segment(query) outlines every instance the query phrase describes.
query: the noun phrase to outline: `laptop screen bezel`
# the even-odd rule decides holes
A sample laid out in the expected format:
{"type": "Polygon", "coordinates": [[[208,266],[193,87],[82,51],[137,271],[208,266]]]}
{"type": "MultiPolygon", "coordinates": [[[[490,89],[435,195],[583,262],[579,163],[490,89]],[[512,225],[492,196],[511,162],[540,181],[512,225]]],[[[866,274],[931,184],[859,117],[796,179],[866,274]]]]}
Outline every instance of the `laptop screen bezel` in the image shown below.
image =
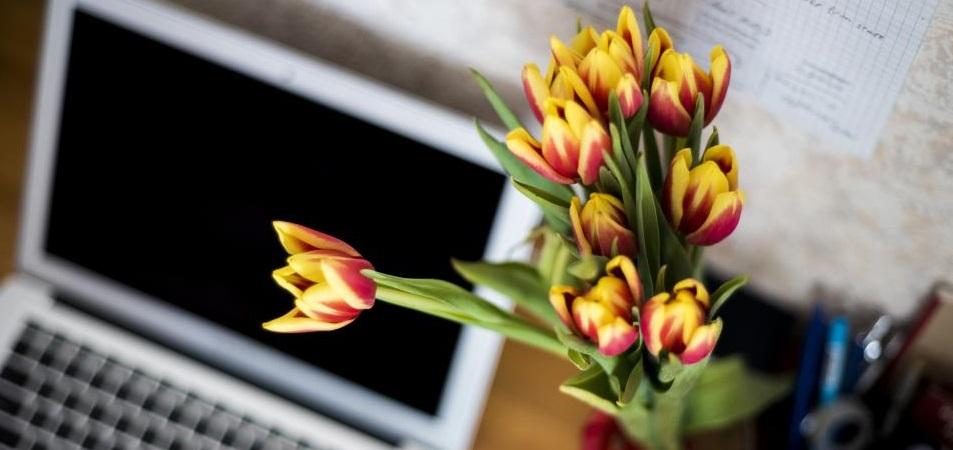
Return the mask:
{"type": "MultiPolygon", "coordinates": [[[[245,75],[331,107],[381,127],[406,136],[470,162],[503,173],[480,141],[467,118],[322,62],[173,7],[142,0],[50,0],[48,7],[34,112],[28,173],[18,251],[18,265],[23,271],[42,278],[91,309],[198,356],[209,363],[254,382],[260,382],[284,396],[320,406],[344,420],[398,441],[408,440],[442,448],[466,448],[471,441],[495,367],[502,341],[496,334],[470,327],[463,327],[437,413],[434,417],[332,374],[276,352],[259,343],[48,253],[44,248],[52,180],[73,15],[77,9],[245,75]],[[279,373],[287,380],[306,379],[310,382],[274,385],[279,373]],[[220,351],[223,340],[230,343],[230,352],[220,351]],[[185,334],[180,332],[183,326],[196,331],[185,334]]],[[[534,206],[508,186],[503,193],[484,256],[491,261],[523,256],[513,251],[525,238],[525,233],[540,219],[534,206]]],[[[504,307],[510,307],[507,301],[491,292],[478,289],[478,293],[504,307]]]]}

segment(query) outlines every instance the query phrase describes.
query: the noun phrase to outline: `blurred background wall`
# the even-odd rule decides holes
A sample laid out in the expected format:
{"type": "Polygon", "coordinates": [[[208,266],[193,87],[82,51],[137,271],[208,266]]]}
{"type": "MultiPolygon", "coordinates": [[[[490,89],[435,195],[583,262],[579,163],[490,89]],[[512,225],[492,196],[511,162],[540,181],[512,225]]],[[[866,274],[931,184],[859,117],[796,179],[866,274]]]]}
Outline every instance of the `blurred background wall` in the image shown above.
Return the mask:
{"type": "MultiPolygon", "coordinates": [[[[821,141],[762,108],[756,99],[733,90],[717,121],[723,141],[735,147],[742,164],[741,181],[748,197],[743,218],[734,236],[709,252],[713,266],[724,273],[750,272],[756,288],[800,310],[809,304],[815,285],[854,304],[877,305],[894,314],[907,316],[936,279],[953,277],[953,23],[953,0],[941,0],[872,158],[863,158],[830,152],[821,141]]],[[[469,77],[468,66],[480,69],[513,106],[528,113],[519,84],[520,67],[529,60],[544,66],[548,58],[548,35],[570,36],[579,13],[561,0],[530,1],[474,0],[459,2],[407,0],[174,0],[180,4],[269,37],[290,46],[415,93],[430,100],[488,120],[495,118],[469,77]]]]}

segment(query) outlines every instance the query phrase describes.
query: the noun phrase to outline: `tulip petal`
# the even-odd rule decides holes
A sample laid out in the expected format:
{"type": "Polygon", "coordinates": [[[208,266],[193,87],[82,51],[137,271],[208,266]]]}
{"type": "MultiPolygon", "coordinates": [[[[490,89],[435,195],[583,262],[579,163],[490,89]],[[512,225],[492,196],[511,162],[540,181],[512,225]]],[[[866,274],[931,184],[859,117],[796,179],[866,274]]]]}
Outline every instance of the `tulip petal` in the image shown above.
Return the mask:
{"type": "Polygon", "coordinates": [[[575,70],[565,66],[560,68],[560,75],[572,88],[575,98],[582,102],[592,117],[597,118],[601,116],[601,112],[586,83],[575,70]]]}
{"type": "Polygon", "coordinates": [[[686,365],[697,363],[710,355],[716,345],[723,327],[721,319],[716,319],[714,322],[697,328],[687,346],[683,352],[679,356],[680,361],[686,365]]]}
{"type": "Polygon", "coordinates": [[[651,31],[648,40],[648,44],[649,50],[654,57],[651,64],[652,71],[644,76],[653,78],[658,75],[659,67],[658,62],[662,54],[673,47],[673,42],[670,36],[664,28],[660,27],[657,27],[651,31]]]}
{"type": "Polygon", "coordinates": [[[600,352],[607,356],[616,356],[626,351],[634,344],[638,337],[638,331],[626,320],[621,317],[616,317],[615,320],[598,328],[598,347],[600,352]]]}
{"type": "Polygon", "coordinates": [[[637,69],[633,74],[637,80],[641,80],[644,61],[644,52],[640,27],[638,21],[634,12],[630,6],[624,5],[621,9],[618,17],[616,31],[628,44],[635,58],[635,62],[637,69]]]}
{"type": "Polygon", "coordinates": [[[571,311],[571,306],[575,300],[579,295],[578,291],[574,288],[569,286],[561,286],[557,285],[550,288],[549,295],[550,302],[559,317],[569,330],[573,332],[578,332],[574,324],[571,311]]]}
{"type": "Polygon", "coordinates": [[[565,177],[570,178],[576,176],[579,157],[579,142],[566,121],[559,117],[550,115],[545,118],[542,135],[542,155],[545,160],[556,172],[565,177]]]}
{"type": "Polygon", "coordinates": [[[581,256],[585,257],[586,256],[592,255],[592,247],[585,235],[580,216],[580,200],[578,197],[574,196],[571,201],[569,212],[570,214],[570,220],[574,238],[581,256]]]}
{"type": "Polygon", "coordinates": [[[711,161],[715,162],[726,176],[729,183],[729,190],[733,191],[738,189],[738,166],[735,154],[731,146],[720,144],[711,147],[706,150],[702,161],[711,161]]]}
{"type": "Polygon", "coordinates": [[[593,119],[586,111],[586,110],[575,101],[569,100],[571,101],[566,101],[563,107],[563,115],[570,128],[575,136],[581,137],[587,124],[593,119]]]}
{"type": "Polygon", "coordinates": [[[560,66],[564,66],[575,69],[582,59],[582,56],[578,54],[568,47],[560,40],[555,36],[551,36],[550,43],[552,55],[560,66]]]}
{"type": "Polygon", "coordinates": [[[704,323],[704,312],[687,292],[676,292],[675,298],[666,303],[663,322],[658,335],[663,347],[676,354],[683,352],[696,329],[704,323]]]}
{"type": "Polygon", "coordinates": [[[710,78],[712,82],[710,105],[706,105],[706,126],[717,115],[725,99],[730,81],[731,73],[731,63],[727,54],[721,46],[716,46],[712,51],[710,55],[711,64],[710,69],[710,78]]]}
{"type": "Polygon", "coordinates": [[[609,261],[606,266],[606,272],[611,275],[624,280],[629,287],[633,300],[633,306],[637,307],[641,307],[644,295],[642,283],[637,270],[631,258],[625,255],[618,255],[609,261]]]}
{"type": "Polygon", "coordinates": [[[360,254],[353,248],[346,243],[334,237],[300,225],[289,222],[279,221],[273,221],[273,225],[278,235],[281,244],[289,254],[293,254],[305,252],[313,250],[333,250],[341,252],[354,257],[360,257],[360,254]]]}
{"type": "Polygon", "coordinates": [[[524,66],[522,73],[523,88],[526,97],[538,121],[542,123],[544,118],[543,111],[543,105],[550,95],[550,91],[542,76],[538,67],[531,63],[524,66]]]}
{"type": "Polygon", "coordinates": [[[643,101],[643,95],[636,78],[631,74],[625,74],[616,87],[616,93],[619,100],[620,108],[623,115],[627,119],[632,117],[637,113],[641,106],[643,101]]]}
{"type": "Polygon", "coordinates": [[[684,213],[684,200],[690,177],[690,172],[689,168],[692,162],[692,157],[691,150],[687,148],[678,152],[673,158],[663,188],[663,209],[674,229],[680,229],[681,224],[684,213]]]}
{"type": "Polygon", "coordinates": [[[697,230],[710,216],[715,200],[718,195],[729,191],[729,181],[718,165],[712,161],[705,161],[690,170],[689,181],[683,202],[684,214],[680,227],[681,231],[688,234],[697,230]]]}
{"type": "Polygon", "coordinates": [[[306,252],[292,255],[287,258],[287,262],[297,275],[315,283],[324,283],[326,278],[320,263],[326,259],[356,259],[348,255],[332,250],[313,250],[306,252]]]}
{"type": "Polygon", "coordinates": [[[591,185],[597,181],[599,176],[599,171],[603,164],[604,160],[604,154],[611,149],[611,141],[609,136],[606,132],[601,123],[594,119],[591,119],[584,129],[581,136],[580,151],[578,165],[578,173],[583,184],[587,185],[591,185]]]}
{"type": "Polygon", "coordinates": [[[623,279],[610,276],[603,276],[597,282],[586,294],[586,299],[599,302],[611,310],[613,315],[621,317],[627,320],[631,321],[631,309],[634,305],[634,301],[629,287],[623,279]]]}
{"type": "Polygon", "coordinates": [[[579,331],[592,342],[598,342],[598,331],[599,327],[607,323],[611,322],[614,318],[610,310],[599,302],[587,300],[583,297],[579,297],[572,303],[572,312],[574,321],[579,331]]]}
{"type": "Polygon", "coordinates": [[[708,292],[704,285],[698,280],[691,278],[686,278],[675,284],[672,290],[676,293],[683,290],[688,291],[691,296],[702,306],[707,310],[710,306],[710,297],[708,292]]]}
{"type": "MultiPolygon", "coordinates": [[[[294,301],[295,306],[303,314],[319,322],[332,323],[346,322],[352,320],[360,314],[361,310],[348,307],[347,304],[339,300],[332,300],[329,304],[322,301],[313,301],[314,295],[308,295],[294,301]],[[312,299],[311,301],[305,299],[312,299]]],[[[326,285],[314,285],[319,288],[314,291],[323,291],[327,292],[332,290],[326,285]]]]}
{"type": "Polygon", "coordinates": [[[291,266],[286,266],[281,268],[277,269],[272,272],[272,277],[278,285],[291,293],[296,297],[300,297],[302,294],[313,282],[297,274],[291,266]]]}
{"type": "Polygon", "coordinates": [[[506,135],[506,144],[508,149],[522,162],[548,180],[561,184],[573,184],[573,179],[562,175],[555,171],[546,161],[541,154],[540,144],[523,128],[517,128],[506,135]]]}
{"type": "Polygon", "coordinates": [[[598,35],[595,29],[589,25],[581,29],[574,38],[571,44],[571,48],[577,55],[585,55],[589,53],[589,51],[597,45],[598,35]]]}
{"type": "Polygon", "coordinates": [[[645,346],[653,356],[658,356],[662,348],[662,342],[660,338],[660,333],[664,320],[665,304],[670,297],[670,294],[663,292],[649,299],[642,307],[640,314],[640,325],[642,338],[645,346]]]}
{"type": "Polygon", "coordinates": [[[691,115],[683,106],[679,97],[678,85],[657,77],[653,81],[650,96],[650,101],[648,109],[648,119],[655,128],[663,133],[680,137],[686,137],[690,129],[691,115]]]}
{"type": "Polygon", "coordinates": [[[363,269],[374,269],[368,261],[361,259],[324,259],[321,264],[326,280],[348,305],[357,309],[368,309],[373,306],[376,292],[376,283],[359,272],[363,269]]]}
{"type": "Polygon", "coordinates": [[[262,324],[263,328],[269,331],[283,333],[298,333],[320,331],[328,331],[337,329],[347,325],[354,320],[335,323],[328,323],[317,321],[308,317],[295,307],[288,313],[280,317],[262,324]]]}
{"type": "Polygon", "coordinates": [[[730,235],[738,225],[744,202],[744,194],[740,190],[718,194],[716,198],[706,221],[696,230],[686,236],[686,241],[693,245],[714,245],[730,235]]]}
{"type": "Polygon", "coordinates": [[[583,79],[587,81],[587,86],[589,91],[595,100],[600,113],[608,110],[608,99],[610,91],[614,89],[623,75],[623,70],[612,56],[606,51],[600,48],[591,51],[581,63],[579,69],[579,74],[583,79]]]}

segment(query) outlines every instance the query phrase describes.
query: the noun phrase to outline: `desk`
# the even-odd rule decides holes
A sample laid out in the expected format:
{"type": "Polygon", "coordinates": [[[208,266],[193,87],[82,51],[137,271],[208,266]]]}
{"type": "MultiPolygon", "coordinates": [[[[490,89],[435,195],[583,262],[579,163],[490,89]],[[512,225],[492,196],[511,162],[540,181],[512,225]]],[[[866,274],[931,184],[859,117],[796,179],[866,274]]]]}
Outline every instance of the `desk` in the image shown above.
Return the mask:
{"type": "MultiPolygon", "coordinates": [[[[583,405],[559,393],[556,386],[576,371],[572,366],[555,358],[519,344],[506,343],[476,440],[475,448],[483,450],[530,449],[578,449],[579,432],[588,411],[583,405]]],[[[8,0],[0,2],[0,276],[12,271],[15,238],[18,221],[25,155],[32,102],[36,60],[42,21],[43,2],[31,0],[8,0]]]]}

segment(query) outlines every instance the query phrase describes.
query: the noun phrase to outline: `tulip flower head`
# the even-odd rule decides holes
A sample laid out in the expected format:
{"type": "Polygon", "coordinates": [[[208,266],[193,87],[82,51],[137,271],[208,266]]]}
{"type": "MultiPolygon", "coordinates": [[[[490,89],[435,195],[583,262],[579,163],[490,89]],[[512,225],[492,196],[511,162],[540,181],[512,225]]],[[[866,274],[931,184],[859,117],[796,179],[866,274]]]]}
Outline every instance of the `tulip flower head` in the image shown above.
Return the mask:
{"type": "Polygon", "coordinates": [[[726,95],[730,79],[731,65],[728,55],[721,46],[716,46],[710,53],[710,71],[706,73],[698,67],[688,53],[679,53],[671,48],[664,50],[659,57],[651,87],[648,111],[648,120],[658,130],[666,134],[683,137],[688,135],[699,94],[703,97],[705,110],[704,125],[708,125],[719,111],[726,95]]]}
{"type": "Polygon", "coordinates": [[[273,276],[278,285],[289,291],[294,297],[294,308],[286,314],[263,324],[268,331],[291,333],[334,330],[351,323],[362,311],[373,306],[377,287],[374,282],[360,273],[363,269],[373,269],[372,265],[349,245],[333,237],[297,224],[275,220],[273,224],[282,245],[289,254],[288,265],[274,271],[273,276]]]}
{"type": "Polygon", "coordinates": [[[730,235],[738,225],[745,198],[744,194],[738,187],[738,165],[733,150],[728,145],[716,145],[706,150],[701,163],[692,168],[692,157],[691,150],[686,148],[678,152],[671,162],[662,192],[663,208],[669,221],[675,229],[684,234],[687,242],[693,245],[714,245],[730,235]]]}
{"type": "Polygon", "coordinates": [[[613,356],[623,353],[638,339],[639,332],[632,324],[632,308],[641,305],[643,292],[636,268],[628,256],[620,255],[609,261],[606,267],[606,275],[600,278],[587,292],[583,293],[570,286],[553,286],[550,291],[550,301],[560,318],[569,330],[597,344],[600,352],[608,356],[613,356]]]}
{"type": "Polygon", "coordinates": [[[579,181],[587,185],[595,183],[604,160],[604,153],[610,149],[612,144],[609,136],[601,122],[593,117],[580,105],[574,101],[564,101],[550,98],[547,102],[547,114],[544,120],[541,143],[534,138],[523,128],[514,129],[506,136],[506,145],[511,152],[528,166],[547,179],[562,184],[570,184],[579,181]]]}
{"type": "Polygon", "coordinates": [[[575,240],[581,254],[585,256],[595,254],[607,257],[611,257],[617,255],[634,255],[637,249],[636,238],[629,226],[622,202],[611,195],[602,193],[592,193],[585,205],[581,205],[578,197],[573,198],[570,205],[570,219],[575,240]]]}
{"type": "Polygon", "coordinates": [[[657,356],[664,350],[678,357],[682,363],[688,365],[701,361],[712,352],[722,329],[721,319],[708,323],[706,319],[710,308],[709,294],[703,285],[696,280],[689,278],[676,283],[671,293],[663,292],[649,299],[641,308],[641,331],[645,345],[651,354],[657,356]]]}

